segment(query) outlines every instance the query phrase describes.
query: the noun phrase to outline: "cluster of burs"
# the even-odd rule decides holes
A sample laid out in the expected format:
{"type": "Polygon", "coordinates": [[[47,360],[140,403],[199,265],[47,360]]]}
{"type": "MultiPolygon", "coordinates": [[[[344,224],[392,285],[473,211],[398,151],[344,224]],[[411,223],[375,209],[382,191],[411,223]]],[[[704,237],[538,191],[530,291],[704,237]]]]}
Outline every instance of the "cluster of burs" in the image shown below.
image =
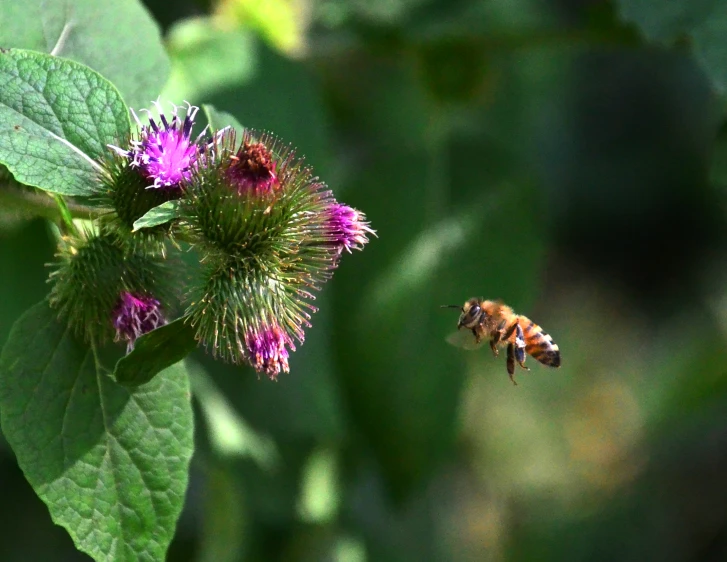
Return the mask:
{"type": "Polygon", "coordinates": [[[206,130],[193,140],[192,133],[197,107],[189,106],[163,113],[143,124],[135,113],[137,135],[111,147],[98,178],[102,189],[93,226],[64,232],[52,277],[51,305],[78,337],[95,346],[114,341],[125,343],[129,352],[138,337],[167,323],[173,315],[182,316],[194,327],[197,340],[214,355],[235,363],[247,363],[272,378],[289,369],[289,352],[304,340],[304,328],[309,327],[314,295],[335,271],[345,250],[361,249],[373,233],[362,213],[335,200],[331,191],[315,177],[293,150],[267,134],[232,129],[206,130]],[[163,208],[167,219],[139,229],[139,219],[163,208]],[[195,269],[185,265],[184,253],[191,249],[200,264],[195,269]]]}

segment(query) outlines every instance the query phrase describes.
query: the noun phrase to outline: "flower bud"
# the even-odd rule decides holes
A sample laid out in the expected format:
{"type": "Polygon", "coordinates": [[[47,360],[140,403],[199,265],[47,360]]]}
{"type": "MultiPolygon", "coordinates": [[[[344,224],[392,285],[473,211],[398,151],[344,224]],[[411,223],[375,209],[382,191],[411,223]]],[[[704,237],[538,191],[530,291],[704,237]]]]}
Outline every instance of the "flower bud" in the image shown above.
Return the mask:
{"type": "Polygon", "coordinates": [[[352,249],[362,250],[364,245],[369,241],[367,234],[376,235],[375,231],[371,229],[363,213],[353,208],[343,204],[335,202],[326,209],[327,218],[326,225],[326,229],[332,241],[340,250],[344,249],[350,253],[352,249]]]}
{"type": "Polygon", "coordinates": [[[115,341],[125,340],[127,344],[127,353],[131,351],[137,338],[146,333],[165,324],[166,320],[162,314],[160,302],[154,298],[138,294],[133,294],[127,291],[123,291],[113,312],[113,324],[116,331],[115,341]]]}
{"type": "Polygon", "coordinates": [[[271,153],[264,143],[252,141],[246,134],[236,155],[230,155],[230,162],[227,168],[226,175],[231,186],[237,190],[239,196],[260,198],[273,193],[280,188],[275,169],[276,163],[271,153]]]}
{"type": "Polygon", "coordinates": [[[245,348],[249,361],[256,371],[267,374],[272,379],[276,379],[280,372],[289,372],[289,366],[288,361],[289,355],[287,347],[294,351],[295,348],[291,339],[275,322],[271,324],[266,324],[250,329],[245,335],[245,348]]]}
{"type": "Polygon", "coordinates": [[[86,238],[65,238],[57,255],[59,259],[49,280],[53,285],[49,298],[51,306],[58,311],[59,318],[67,323],[74,333],[88,343],[103,344],[114,338],[118,340],[122,339],[133,345],[133,340],[150,327],[160,325],[156,317],[160,305],[152,306],[152,302],[168,301],[171,292],[164,283],[169,279],[170,269],[162,257],[141,249],[138,245],[130,245],[121,241],[115,233],[103,233],[99,235],[88,234],[86,238]],[[133,305],[123,306],[126,292],[140,300],[135,311],[133,305]],[[134,315],[141,321],[136,326],[134,315]],[[152,313],[151,308],[156,308],[157,312],[152,313]]]}

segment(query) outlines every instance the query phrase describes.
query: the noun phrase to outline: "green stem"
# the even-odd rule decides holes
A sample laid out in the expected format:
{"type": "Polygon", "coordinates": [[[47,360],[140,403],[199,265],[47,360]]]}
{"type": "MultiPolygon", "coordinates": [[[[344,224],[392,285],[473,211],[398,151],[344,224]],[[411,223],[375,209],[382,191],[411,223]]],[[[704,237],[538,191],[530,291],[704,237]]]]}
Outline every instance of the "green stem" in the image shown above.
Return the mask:
{"type": "Polygon", "coordinates": [[[56,203],[60,212],[61,218],[66,227],[70,233],[76,233],[77,230],[73,222],[73,217],[70,211],[66,202],[62,196],[57,194],[51,194],[56,203]]]}
{"type": "Polygon", "coordinates": [[[65,200],[61,203],[57,202],[60,196],[49,197],[48,194],[26,190],[12,185],[0,184],[0,207],[6,210],[11,210],[30,217],[41,217],[53,220],[61,220],[68,225],[69,216],[72,222],[72,218],[87,219],[93,218],[98,214],[95,210],[89,207],[65,200]]]}

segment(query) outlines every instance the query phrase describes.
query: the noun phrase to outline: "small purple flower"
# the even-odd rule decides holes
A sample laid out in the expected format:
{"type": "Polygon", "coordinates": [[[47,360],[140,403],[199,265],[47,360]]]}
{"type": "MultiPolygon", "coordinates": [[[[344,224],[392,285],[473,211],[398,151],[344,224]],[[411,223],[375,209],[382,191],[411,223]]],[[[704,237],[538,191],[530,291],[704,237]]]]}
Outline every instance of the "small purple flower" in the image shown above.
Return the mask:
{"type": "Polygon", "coordinates": [[[146,333],[165,324],[166,321],[161,312],[159,301],[151,297],[133,294],[126,291],[121,294],[118,304],[113,311],[113,324],[116,331],[115,341],[127,340],[127,353],[131,351],[137,338],[146,333]]]}
{"type": "Polygon", "coordinates": [[[227,176],[229,180],[237,189],[239,195],[263,196],[273,192],[280,186],[276,172],[276,164],[269,149],[261,142],[251,142],[245,137],[237,153],[229,158],[232,162],[227,171],[227,176]]]}
{"type": "MultiPolygon", "coordinates": [[[[159,102],[153,102],[159,111],[159,124],[150,117],[148,125],[143,125],[136,113],[131,110],[139,128],[138,140],[131,140],[129,151],[112,145],[108,146],[119,154],[129,159],[132,168],[137,168],[144,177],[153,182],[150,188],[159,188],[176,189],[183,180],[188,179],[197,162],[198,152],[197,142],[204,133],[200,134],[195,141],[191,141],[191,132],[198,108],[187,103],[184,120],[177,115],[178,107],[173,105],[172,118],[169,122],[163,113],[159,102]]],[[[148,110],[144,109],[145,113],[150,114],[148,110]]]]}
{"type": "Polygon", "coordinates": [[[263,325],[260,329],[252,329],[246,334],[245,343],[249,360],[252,366],[259,372],[267,374],[274,381],[280,372],[289,372],[289,366],[288,362],[289,354],[286,344],[292,351],[296,350],[290,337],[276,323],[268,326],[263,325]]]}
{"type": "Polygon", "coordinates": [[[376,235],[375,231],[370,228],[370,224],[363,213],[349,206],[337,202],[330,205],[326,210],[328,215],[326,223],[326,228],[331,239],[341,250],[346,249],[350,254],[352,249],[362,250],[365,244],[369,241],[367,234],[376,235]]]}

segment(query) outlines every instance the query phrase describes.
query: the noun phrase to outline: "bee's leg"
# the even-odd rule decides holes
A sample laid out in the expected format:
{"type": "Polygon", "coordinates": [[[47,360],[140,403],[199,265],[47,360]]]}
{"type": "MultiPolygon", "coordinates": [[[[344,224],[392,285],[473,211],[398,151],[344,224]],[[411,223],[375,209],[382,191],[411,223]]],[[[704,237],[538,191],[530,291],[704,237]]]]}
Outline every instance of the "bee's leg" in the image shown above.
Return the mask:
{"type": "Polygon", "coordinates": [[[476,328],[472,328],[471,330],[475,338],[475,343],[478,344],[480,343],[481,339],[481,337],[478,332],[476,328]]]}
{"type": "Polygon", "coordinates": [[[490,347],[495,357],[499,356],[499,351],[497,348],[497,344],[501,341],[505,341],[509,338],[512,333],[512,329],[507,332],[503,332],[506,325],[506,321],[502,320],[498,326],[497,329],[492,331],[490,335],[491,335],[490,347]]]}
{"type": "Polygon", "coordinates": [[[507,371],[511,380],[516,386],[517,384],[514,378],[515,364],[514,351],[514,347],[512,343],[509,343],[507,349],[507,371]]]}
{"type": "MultiPolygon", "coordinates": [[[[518,326],[518,322],[516,321],[511,325],[507,331],[503,334],[501,339],[505,340],[509,340],[509,339],[515,331],[518,326]]],[[[505,321],[503,321],[500,325],[500,329],[501,333],[504,328],[505,321]]]]}
{"type": "Polygon", "coordinates": [[[491,331],[490,347],[495,357],[499,356],[499,351],[497,348],[497,344],[500,340],[501,336],[501,331],[491,331]]]}
{"type": "Polygon", "coordinates": [[[515,358],[520,366],[526,370],[530,369],[524,365],[526,357],[525,351],[526,343],[525,343],[523,331],[518,321],[515,325],[516,327],[515,332],[516,336],[515,341],[515,358]]]}

